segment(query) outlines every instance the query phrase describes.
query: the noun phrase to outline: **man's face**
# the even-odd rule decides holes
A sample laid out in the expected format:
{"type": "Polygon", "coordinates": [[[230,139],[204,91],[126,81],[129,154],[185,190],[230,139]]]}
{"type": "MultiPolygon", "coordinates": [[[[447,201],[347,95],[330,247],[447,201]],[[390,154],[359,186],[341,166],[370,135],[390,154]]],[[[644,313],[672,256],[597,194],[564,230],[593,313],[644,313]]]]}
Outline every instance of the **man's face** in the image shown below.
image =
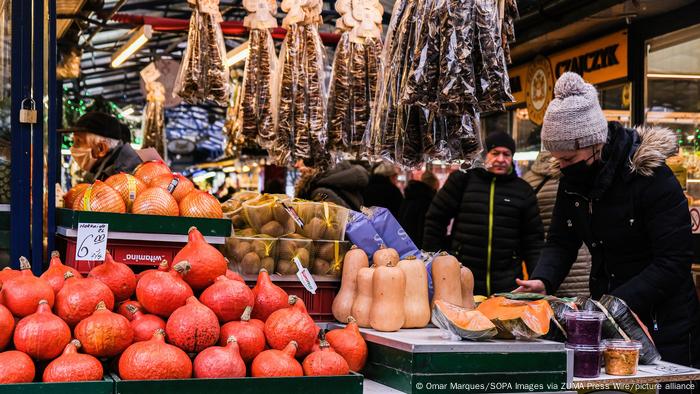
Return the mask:
{"type": "Polygon", "coordinates": [[[555,151],[551,152],[552,157],[558,160],[560,168],[565,168],[569,166],[577,163],[581,161],[586,161],[586,164],[591,164],[595,157],[592,153],[594,153],[593,147],[587,147],[573,151],[555,151]]]}
{"type": "Polygon", "coordinates": [[[502,147],[496,147],[487,152],[485,162],[487,170],[492,173],[498,175],[504,175],[509,173],[512,167],[513,160],[512,153],[508,148],[502,147]]]}
{"type": "Polygon", "coordinates": [[[73,146],[77,147],[78,148],[91,148],[89,138],[90,134],[85,132],[77,132],[77,131],[73,133],[73,146]]]}

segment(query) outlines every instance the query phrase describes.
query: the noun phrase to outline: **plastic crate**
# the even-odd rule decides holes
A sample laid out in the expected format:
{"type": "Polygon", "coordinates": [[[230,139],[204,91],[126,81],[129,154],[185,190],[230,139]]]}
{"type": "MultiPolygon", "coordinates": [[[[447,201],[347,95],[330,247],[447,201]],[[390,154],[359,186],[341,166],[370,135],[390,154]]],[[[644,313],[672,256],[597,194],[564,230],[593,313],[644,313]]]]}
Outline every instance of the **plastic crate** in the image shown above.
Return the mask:
{"type": "MultiPolygon", "coordinates": [[[[182,243],[163,243],[155,244],[151,241],[140,241],[108,240],[107,245],[107,249],[116,261],[125,263],[131,267],[136,273],[146,269],[157,267],[162,260],[172,261],[175,256],[182,248],[186,244],[182,243]]],[[[74,268],[82,274],[86,274],[97,265],[102,263],[99,261],[76,261],[75,256],[77,243],[75,238],[73,238],[57,235],[57,247],[62,257],[65,264],[74,268]]]]}
{"type": "MultiPolygon", "coordinates": [[[[303,301],[311,317],[317,322],[335,322],[332,311],[332,303],[340,288],[340,281],[338,280],[314,276],[318,287],[315,295],[306,290],[302,284],[297,280],[296,276],[289,276],[269,275],[274,284],[280,287],[290,295],[295,295],[303,301]]],[[[251,287],[255,285],[257,277],[249,275],[244,275],[247,284],[251,287]]]]}

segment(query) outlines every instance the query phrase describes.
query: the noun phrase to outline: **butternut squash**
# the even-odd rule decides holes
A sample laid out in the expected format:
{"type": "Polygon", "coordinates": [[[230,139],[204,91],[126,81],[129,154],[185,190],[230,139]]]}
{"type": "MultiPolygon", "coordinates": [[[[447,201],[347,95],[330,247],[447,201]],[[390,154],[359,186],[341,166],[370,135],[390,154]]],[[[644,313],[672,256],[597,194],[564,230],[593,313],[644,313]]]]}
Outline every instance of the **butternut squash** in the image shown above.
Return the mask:
{"type": "Polygon", "coordinates": [[[358,271],[362,268],[366,268],[369,266],[367,254],[361,249],[354,245],[349,252],[347,252],[343,260],[343,264],[340,290],[334,299],[332,306],[332,312],[336,320],[342,323],[348,323],[348,318],[351,314],[353,303],[356,297],[357,289],[357,281],[358,271]]]}
{"type": "Polygon", "coordinates": [[[442,300],[458,306],[462,306],[462,296],[460,276],[460,264],[456,258],[444,252],[442,252],[433,259],[431,270],[433,282],[434,292],[431,309],[435,300],[442,300]]]}
{"type": "Polygon", "coordinates": [[[388,248],[384,245],[381,245],[379,250],[376,251],[373,255],[373,265],[377,267],[384,266],[391,264],[396,267],[400,259],[398,252],[392,248],[388,248]]]}
{"type": "Polygon", "coordinates": [[[402,328],[424,328],[429,322],[431,318],[431,311],[429,302],[428,283],[427,272],[423,261],[419,260],[414,256],[410,256],[399,262],[398,266],[404,273],[406,282],[404,300],[404,310],[405,320],[402,328]]]}
{"type": "Polygon", "coordinates": [[[388,264],[389,265],[377,267],[372,280],[372,304],[370,312],[370,325],[374,330],[388,332],[398,331],[404,324],[405,319],[404,306],[404,297],[406,289],[406,280],[404,272],[398,267],[388,264]]]}
{"type": "Polygon", "coordinates": [[[474,285],[474,279],[473,274],[469,268],[462,266],[460,269],[460,279],[461,285],[462,303],[462,307],[468,310],[472,310],[475,309],[475,305],[473,293],[474,285]]]}
{"type": "Polygon", "coordinates": [[[359,327],[366,328],[370,327],[370,312],[372,304],[372,294],[373,276],[375,272],[375,267],[365,267],[359,269],[357,276],[357,294],[352,304],[351,314],[356,320],[359,327]]]}

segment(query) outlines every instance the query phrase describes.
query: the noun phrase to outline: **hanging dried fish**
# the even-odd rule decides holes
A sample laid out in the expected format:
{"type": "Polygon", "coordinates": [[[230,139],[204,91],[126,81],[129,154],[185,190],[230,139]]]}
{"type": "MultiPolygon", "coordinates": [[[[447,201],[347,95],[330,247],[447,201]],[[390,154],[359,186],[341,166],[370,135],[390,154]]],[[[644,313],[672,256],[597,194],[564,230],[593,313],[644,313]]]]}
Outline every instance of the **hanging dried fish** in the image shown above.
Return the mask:
{"type": "Polygon", "coordinates": [[[328,132],[329,148],[334,151],[339,151],[343,149],[343,135],[348,119],[348,112],[350,97],[350,77],[349,66],[351,45],[350,44],[349,33],[345,32],[341,36],[340,40],[336,48],[334,57],[329,90],[329,96],[327,108],[328,124],[328,132]]]}
{"type": "Polygon", "coordinates": [[[177,95],[190,104],[197,104],[199,101],[199,92],[204,90],[202,83],[202,54],[200,29],[202,29],[201,16],[196,7],[192,13],[189,25],[187,45],[176,80],[175,89],[177,95]]]}
{"type": "Polygon", "coordinates": [[[481,86],[481,95],[479,99],[479,107],[481,111],[504,110],[503,103],[513,101],[510,91],[510,87],[503,50],[501,43],[501,37],[497,28],[498,24],[498,10],[495,3],[491,0],[475,0],[474,17],[476,28],[476,37],[480,53],[475,59],[475,64],[479,66],[481,86]]]}
{"type": "Polygon", "coordinates": [[[143,148],[153,148],[158,152],[161,157],[165,158],[165,123],[164,116],[165,110],[164,106],[165,100],[165,89],[162,83],[158,82],[152,82],[147,84],[147,100],[144,111],[142,128],[143,134],[143,148]]]}
{"type": "Polygon", "coordinates": [[[297,95],[298,85],[298,74],[296,71],[299,63],[298,46],[299,26],[293,25],[288,28],[281,50],[280,54],[282,74],[279,80],[279,94],[278,113],[276,129],[276,139],[272,150],[272,154],[275,160],[278,165],[287,165],[291,157],[291,154],[294,149],[294,137],[296,112],[295,99],[297,95]]]}
{"type": "Polygon", "coordinates": [[[226,50],[222,31],[217,16],[207,12],[203,17],[205,46],[206,53],[204,56],[206,60],[206,67],[205,71],[206,81],[206,92],[205,99],[221,106],[226,106],[230,92],[228,67],[226,64],[226,50]]]}
{"type": "Polygon", "coordinates": [[[515,35],[514,22],[519,16],[516,0],[505,0],[504,14],[501,31],[504,56],[508,64],[512,63],[510,52],[510,43],[515,42],[515,35]]]}

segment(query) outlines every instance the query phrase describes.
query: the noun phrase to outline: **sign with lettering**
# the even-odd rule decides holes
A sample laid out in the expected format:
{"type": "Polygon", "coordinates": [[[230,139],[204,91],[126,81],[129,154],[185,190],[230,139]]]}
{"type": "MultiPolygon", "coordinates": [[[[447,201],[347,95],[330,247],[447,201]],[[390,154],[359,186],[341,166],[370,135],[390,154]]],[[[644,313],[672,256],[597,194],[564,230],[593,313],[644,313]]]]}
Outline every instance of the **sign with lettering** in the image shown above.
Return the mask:
{"type": "MultiPolygon", "coordinates": [[[[627,30],[623,30],[545,57],[549,63],[551,74],[554,82],[565,72],[569,71],[579,73],[588,83],[597,84],[627,78],[628,68],[627,60],[628,40],[627,30]]],[[[516,102],[510,105],[526,102],[534,98],[537,104],[542,96],[536,92],[541,92],[543,73],[531,72],[542,65],[542,56],[538,57],[530,63],[509,69],[509,76],[512,94],[516,102]],[[528,93],[532,93],[535,97],[531,97],[528,93]]]]}
{"type": "Polygon", "coordinates": [[[106,250],[108,234],[108,224],[104,223],[78,223],[76,250],[75,261],[104,261],[106,250]]]}

